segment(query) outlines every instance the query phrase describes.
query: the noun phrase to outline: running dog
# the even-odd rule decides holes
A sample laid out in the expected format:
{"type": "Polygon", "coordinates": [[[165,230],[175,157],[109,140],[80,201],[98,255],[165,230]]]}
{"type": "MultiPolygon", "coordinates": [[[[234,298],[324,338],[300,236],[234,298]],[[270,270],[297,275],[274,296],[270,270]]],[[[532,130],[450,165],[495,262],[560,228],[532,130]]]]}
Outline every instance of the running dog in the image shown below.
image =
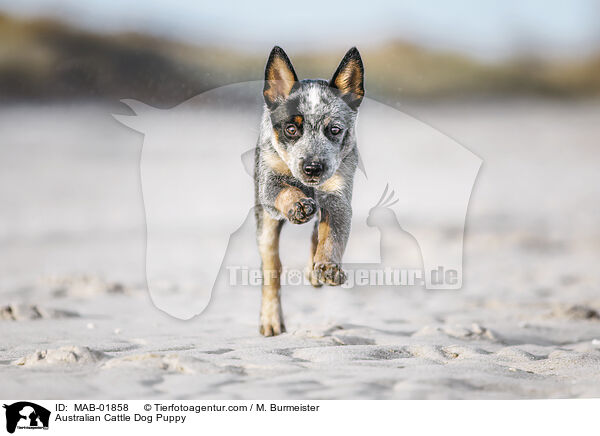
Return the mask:
{"type": "Polygon", "coordinates": [[[261,257],[263,278],[260,318],[260,333],[265,336],[273,336],[285,332],[280,299],[280,284],[281,264],[279,254],[279,236],[284,223],[303,224],[316,217],[311,242],[310,258],[306,275],[313,286],[330,285],[334,286],[343,284],[347,278],[341,266],[342,258],[349,236],[352,216],[351,203],[354,176],[358,161],[355,127],[358,109],[364,96],[364,70],[361,56],[356,48],[349,49],[330,81],[306,79],[299,81],[289,58],[281,48],[276,46],[271,52],[266,67],[263,94],[265,103],[255,157],[255,193],[258,249],[261,257]]]}

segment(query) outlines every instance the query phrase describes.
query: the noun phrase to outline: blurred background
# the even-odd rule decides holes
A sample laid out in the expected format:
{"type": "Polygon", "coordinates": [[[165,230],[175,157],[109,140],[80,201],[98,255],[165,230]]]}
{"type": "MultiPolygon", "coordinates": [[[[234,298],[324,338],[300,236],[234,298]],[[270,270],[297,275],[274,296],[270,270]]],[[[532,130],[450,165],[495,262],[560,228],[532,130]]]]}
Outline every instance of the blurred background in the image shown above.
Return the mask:
{"type": "Polygon", "coordinates": [[[261,79],[266,57],[273,45],[278,44],[288,51],[301,77],[330,77],[344,52],[351,46],[358,46],[368,66],[366,80],[369,96],[388,103],[395,103],[402,99],[432,99],[531,96],[574,99],[596,97],[600,92],[600,2],[594,0],[506,2],[459,0],[443,5],[435,1],[371,1],[367,3],[305,1],[292,5],[270,0],[258,3],[213,2],[210,6],[193,0],[136,2],[132,0],[117,1],[31,0],[20,2],[0,0],[0,93],[2,100],[105,99],[135,98],[162,107],[172,106],[205,90],[235,82],[261,79]]]}

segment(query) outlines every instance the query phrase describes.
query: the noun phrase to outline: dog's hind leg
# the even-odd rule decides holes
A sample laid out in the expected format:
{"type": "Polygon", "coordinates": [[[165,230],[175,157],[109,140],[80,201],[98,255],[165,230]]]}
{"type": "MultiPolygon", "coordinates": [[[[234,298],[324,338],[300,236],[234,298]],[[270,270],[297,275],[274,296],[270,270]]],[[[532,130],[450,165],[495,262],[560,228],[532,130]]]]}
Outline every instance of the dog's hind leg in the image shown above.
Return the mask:
{"type": "Polygon", "coordinates": [[[282,226],[284,221],[272,218],[270,214],[261,207],[257,214],[257,237],[259,252],[261,257],[263,278],[262,289],[262,298],[260,316],[260,333],[265,336],[274,336],[285,332],[280,299],[280,285],[281,263],[279,255],[279,238],[282,226]]]}

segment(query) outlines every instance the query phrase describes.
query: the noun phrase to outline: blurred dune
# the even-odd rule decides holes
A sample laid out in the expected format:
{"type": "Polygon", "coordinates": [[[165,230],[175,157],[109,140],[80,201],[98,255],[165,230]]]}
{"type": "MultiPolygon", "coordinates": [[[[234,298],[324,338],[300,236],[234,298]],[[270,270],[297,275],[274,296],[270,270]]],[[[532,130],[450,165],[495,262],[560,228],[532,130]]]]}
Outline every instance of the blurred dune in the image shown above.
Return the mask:
{"type": "MultiPolygon", "coordinates": [[[[267,55],[207,46],[198,46],[141,34],[102,34],[81,30],[57,21],[44,19],[26,20],[0,15],[0,94],[3,100],[90,99],[106,99],[135,98],[157,106],[171,106],[209,89],[241,81],[260,80],[267,55]]],[[[367,66],[367,88],[371,97],[393,104],[399,99],[488,98],[519,96],[538,96],[560,98],[587,98],[600,96],[600,52],[593,56],[576,60],[549,60],[530,55],[494,63],[485,63],[454,53],[432,51],[400,41],[391,41],[383,45],[360,48],[367,66]]],[[[332,52],[308,53],[289,52],[301,77],[326,77],[333,72],[343,53],[332,52]]]]}

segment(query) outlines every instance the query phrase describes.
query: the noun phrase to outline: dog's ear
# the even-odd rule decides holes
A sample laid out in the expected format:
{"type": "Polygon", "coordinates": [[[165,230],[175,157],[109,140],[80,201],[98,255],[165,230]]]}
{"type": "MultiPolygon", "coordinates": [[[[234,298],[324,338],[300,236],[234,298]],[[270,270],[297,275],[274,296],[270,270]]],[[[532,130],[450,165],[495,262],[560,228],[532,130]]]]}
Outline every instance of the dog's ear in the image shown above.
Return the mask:
{"type": "Polygon", "coordinates": [[[283,100],[288,97],[298,79],[291,63],[285,52],[280,47],[275,46],[272,50],[268,59],[265,72],[265,80],[263,93],[265,101],[269,107],[283,100]]]}
{"type": "Polygon", "coordinates": [[[362,60],[359,51],[354,47],[347,52],[339,65],[328,86],[338,89],[341,96],[351,108],[357,109],[361,102],[364,95],[364,70],[362,60]]]}

